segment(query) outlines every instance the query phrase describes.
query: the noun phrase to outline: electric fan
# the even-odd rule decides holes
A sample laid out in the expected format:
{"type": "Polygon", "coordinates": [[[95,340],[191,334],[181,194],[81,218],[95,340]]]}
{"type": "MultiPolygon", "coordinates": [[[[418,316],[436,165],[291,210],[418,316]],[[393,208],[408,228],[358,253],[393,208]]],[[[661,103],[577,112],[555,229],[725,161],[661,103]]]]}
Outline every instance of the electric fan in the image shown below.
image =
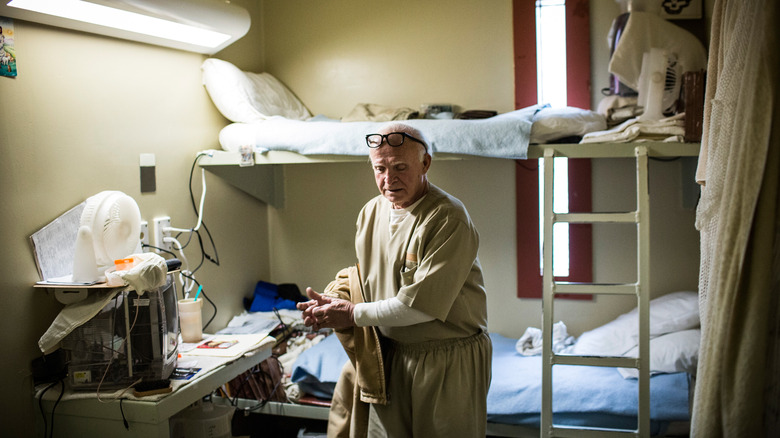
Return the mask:
{"type": "Polygon", "coordinates": [[[645,108],[645,114],[642,120],[657,120],[663,117],[663,112],[673,106],[679,98],[683,72],[705,70],[707,63],[706,50],[701,42],[691,33],[661,18],[656,14],[645,12],[631,12],[624,30],[611,57],[608,69],[625,85],[639,92],[638,105],[645,108]]]}
{"type": "Polygon", "coordinates": [[[644,52],[641,72],[639,78],[639,87],[637,101],[638,106],[643,107],[645,112],[638,119],[644,121],[658,120],[664,117],[663,113],[671,109],[676,103],[680,95],[681,81],[681,67],[674,54],[659,48],[651,48],[649,52],[644,52]]]}
{"type": "Polygon", "coordinates": [[[88,198],[80,219],[80,224],[77,236],[73,267],[73,281],[79,283],[89,283],[102,280],[104,270],[113,265],[114,260],[126,257],[131,254],[140,252],[141,213],[133,198],[119,191],[104,191],[88,198]]]}

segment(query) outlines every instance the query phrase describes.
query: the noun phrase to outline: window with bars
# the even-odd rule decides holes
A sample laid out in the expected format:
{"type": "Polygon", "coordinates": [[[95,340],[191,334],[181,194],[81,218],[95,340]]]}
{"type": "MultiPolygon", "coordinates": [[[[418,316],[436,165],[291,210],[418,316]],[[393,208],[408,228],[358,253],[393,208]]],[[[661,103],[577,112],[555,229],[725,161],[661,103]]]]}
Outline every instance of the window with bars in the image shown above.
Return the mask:
{"type": "MultiPolygon", "coordinates": [[[[588,0],[514,0],[513,15],[515,58],[515,99],[517,108],[542,103],[557,107],[572,106],[583,108],[590,108],[590,81],[588,0]]],[[[516,169],[517,209],[518,298],[542,298],[541,216],[542,182],[541,161],[518,160],[516,169]]],[[[591,226],[584,224],[556,224],[554,231],[554,276],[561,281],[592,282],[592,253],[591,226]]],[[[554,210],[559,213],[591,210],[590,160],[555,158],[554,210]]],[[[591,298],[578,296],[572,298],[591,298]]]]}

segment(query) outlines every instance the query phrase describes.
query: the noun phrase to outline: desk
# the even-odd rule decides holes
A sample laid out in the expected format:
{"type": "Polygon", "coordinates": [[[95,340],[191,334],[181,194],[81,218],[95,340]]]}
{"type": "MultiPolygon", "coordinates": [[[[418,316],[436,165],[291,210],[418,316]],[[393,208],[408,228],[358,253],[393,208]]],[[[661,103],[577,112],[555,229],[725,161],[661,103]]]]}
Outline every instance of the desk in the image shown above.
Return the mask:
{"type": "MultiPolygon", "coordinates": [[[[270,356],[275,339],[269,336],[258,348],[242,356],[235,358],[200,356],[191,356],[198,360],[198,367],[204,368],[192,380],[178,387],[173,392],[152,400],[132,397],[132,391],[129,391],[130,397],[121,402],[117,399],[106,400],[105,396],[101,396],[103,401],[99,401],[94,394],[78,393],[67,391],[56,407],[54,422],[54,437],[102,437],[106,436],[137,437],[169,437],[169,418],[211,393],[220,386],[228,382],[250,368],[258,364],[270,356]],[[124,428],[122,411],[129,424],[129,430],[124,428]]],[[[49,427],[51,427],[51,412],[59,392],[59,385],[56,385],[44,395],[43,406],[49,427]]],[[[39,430],[43,430],[42,417],[36,405],[36,420],[39,430]]],[[[191,357],[184,354],[183,358],[191,357]]]]}

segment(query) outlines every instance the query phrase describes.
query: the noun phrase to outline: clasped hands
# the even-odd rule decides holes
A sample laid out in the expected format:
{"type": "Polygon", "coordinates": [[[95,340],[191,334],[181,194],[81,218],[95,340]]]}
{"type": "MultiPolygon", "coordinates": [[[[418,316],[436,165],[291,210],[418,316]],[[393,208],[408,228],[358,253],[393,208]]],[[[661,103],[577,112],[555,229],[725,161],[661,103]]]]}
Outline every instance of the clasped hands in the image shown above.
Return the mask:
{"type": "Polygon", "coordinates": [[[347,300],[335,298],[320,294],[309,287],[306,291],[309,301],[297,303],[297,309],[303,311],[303,318],[305,326],[310,326],[315,330],[322,328],[342,329],[355,326],[353,315],[354,308],[354,304],[347,300]]]}

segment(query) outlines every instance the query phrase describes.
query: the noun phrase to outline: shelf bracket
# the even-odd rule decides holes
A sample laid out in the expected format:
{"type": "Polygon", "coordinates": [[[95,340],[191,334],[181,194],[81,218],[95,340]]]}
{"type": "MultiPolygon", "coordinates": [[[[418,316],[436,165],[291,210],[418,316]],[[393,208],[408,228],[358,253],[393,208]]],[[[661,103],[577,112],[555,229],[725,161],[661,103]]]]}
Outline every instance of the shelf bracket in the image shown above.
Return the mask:
{"type": "Polygon", "coordinates": [[[282,165],[255,165],[246,167],[228,166],[209,166],[205,167],[208,171],[221,178],[230,184],[261,201],[276,208],[284,208],[284,173],[282,165]]]}

